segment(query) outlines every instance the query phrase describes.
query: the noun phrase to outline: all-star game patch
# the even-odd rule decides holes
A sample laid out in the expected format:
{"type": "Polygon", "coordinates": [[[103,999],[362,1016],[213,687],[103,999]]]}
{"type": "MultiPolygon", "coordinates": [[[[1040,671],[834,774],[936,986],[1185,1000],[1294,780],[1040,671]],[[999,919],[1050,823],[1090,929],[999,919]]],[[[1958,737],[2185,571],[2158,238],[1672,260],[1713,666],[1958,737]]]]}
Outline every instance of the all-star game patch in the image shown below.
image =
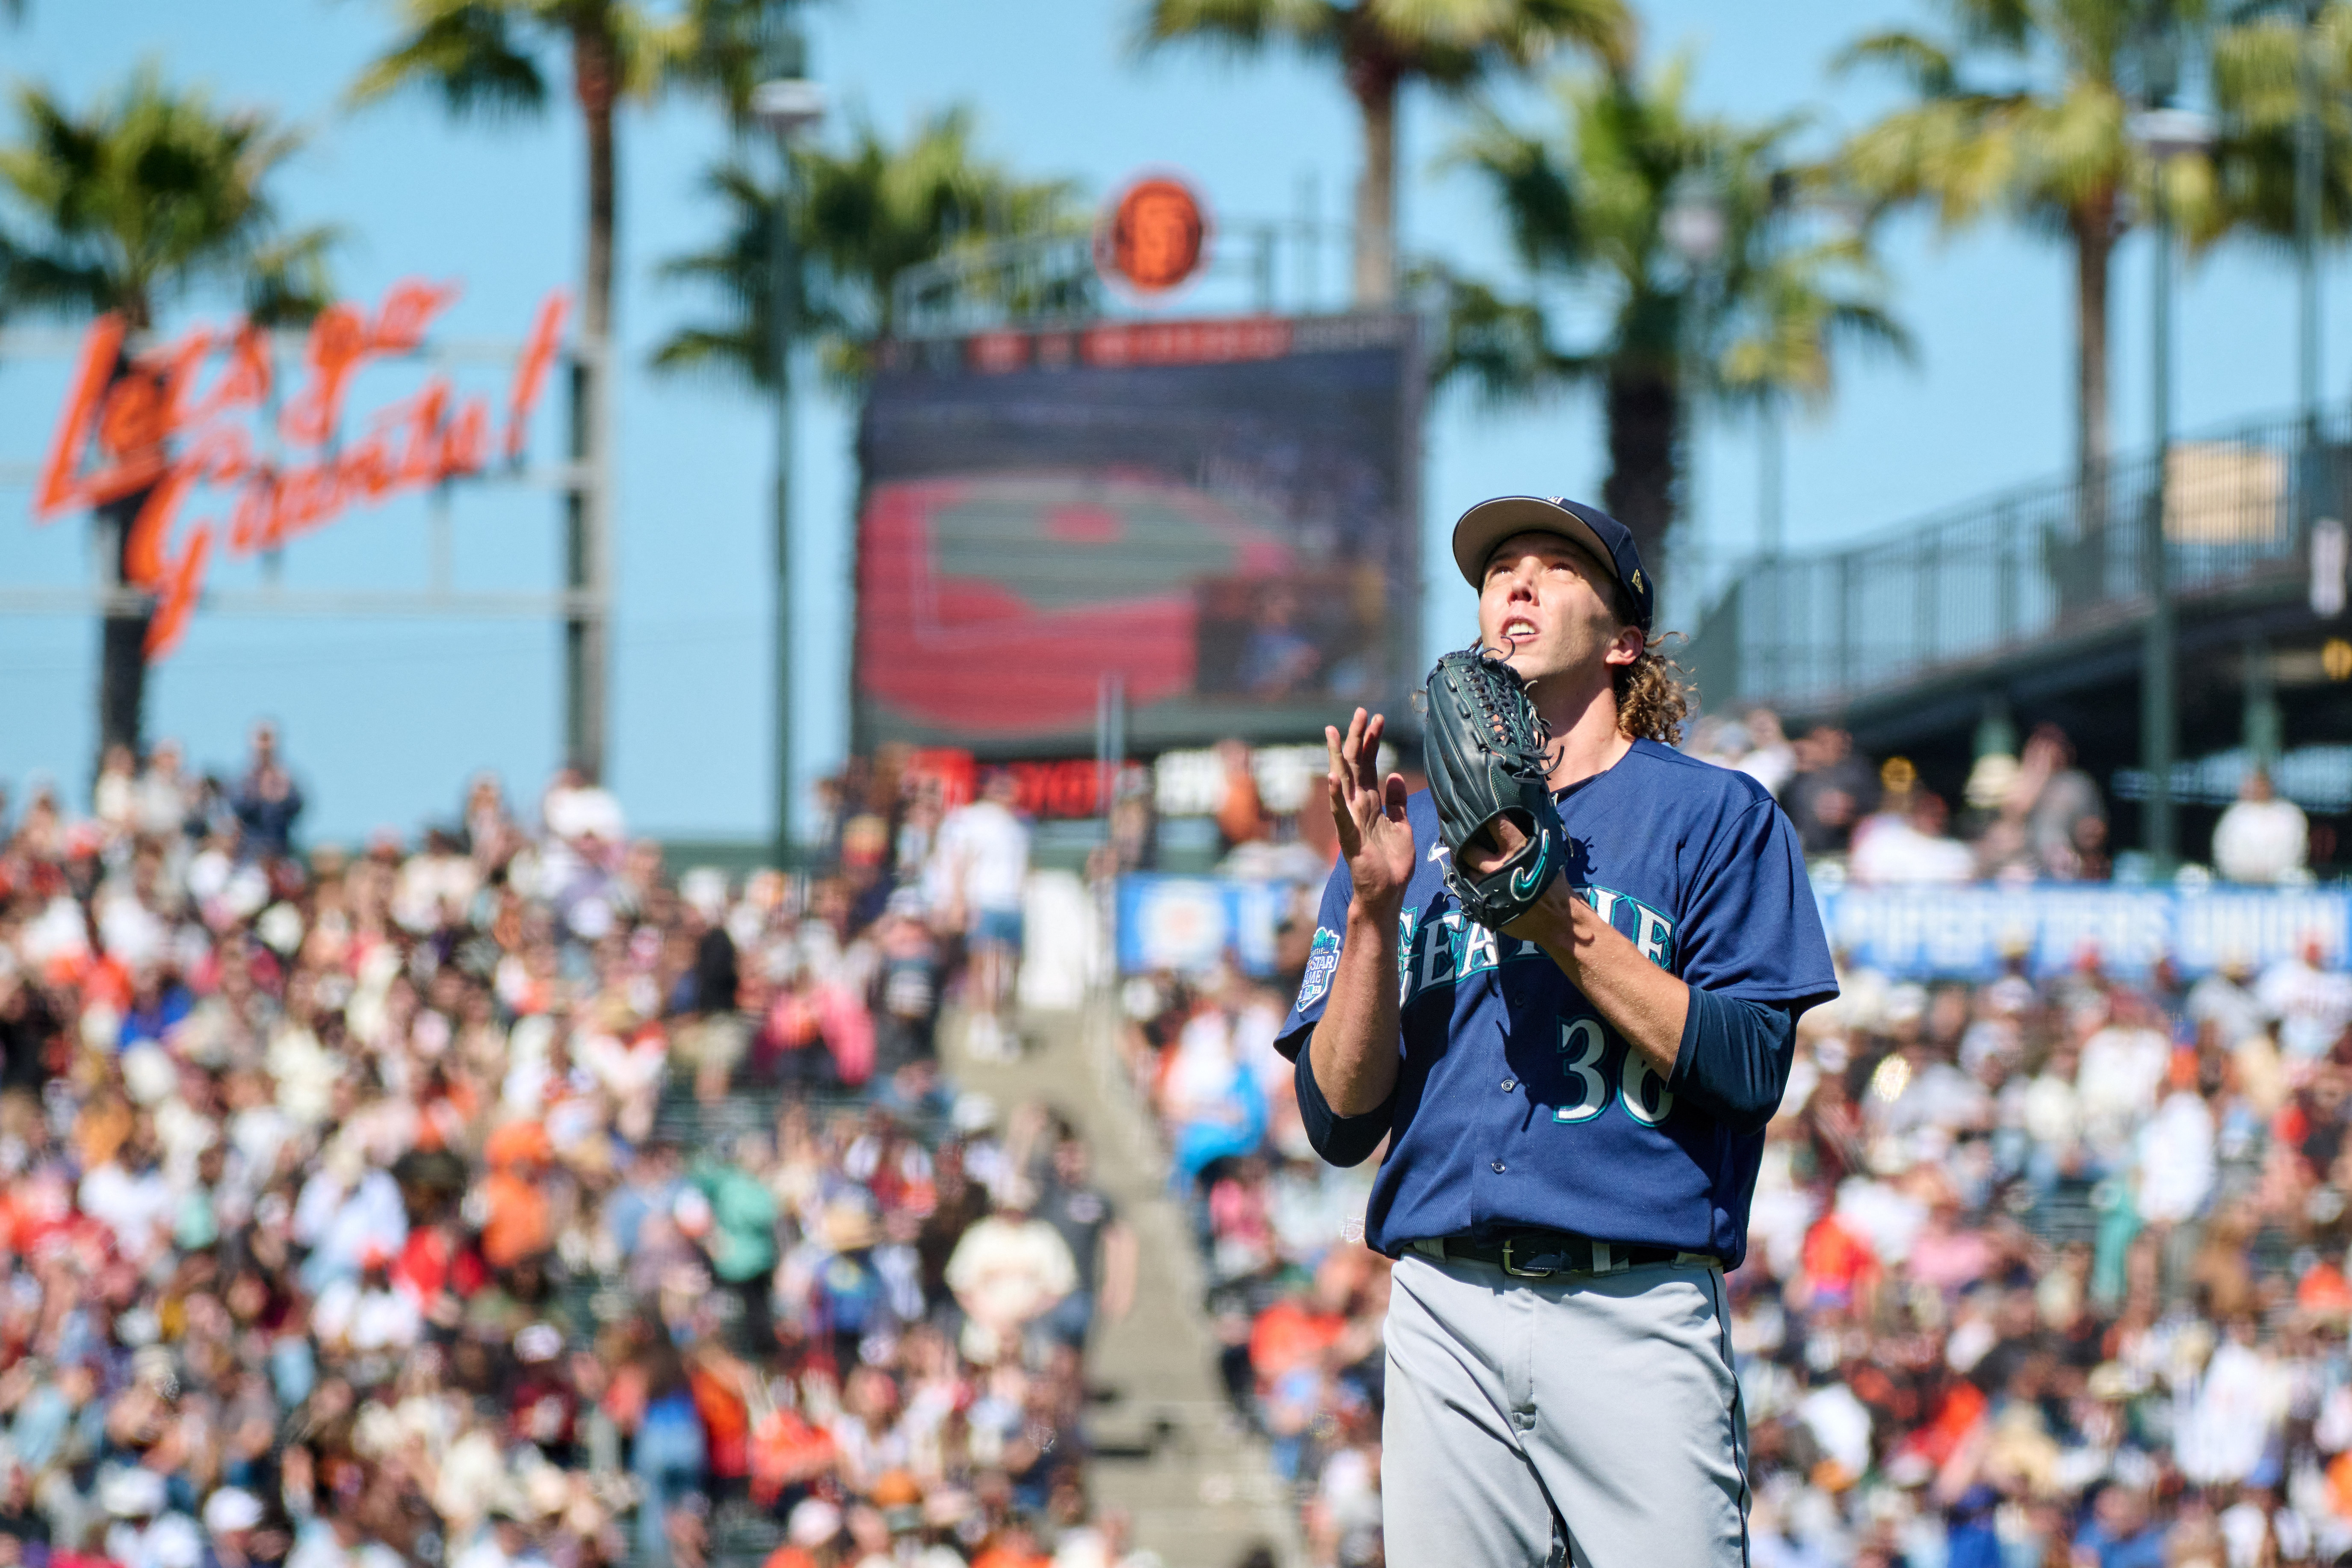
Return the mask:
{"type": "Polygon", "coordinates": [[[1318,1002],[1328,991],[1339,961],[1341,943],[1340,934],[1328,928],[1318,927],[1315,932],[1295,1010],[1302,1012],[1318,1002]]]}

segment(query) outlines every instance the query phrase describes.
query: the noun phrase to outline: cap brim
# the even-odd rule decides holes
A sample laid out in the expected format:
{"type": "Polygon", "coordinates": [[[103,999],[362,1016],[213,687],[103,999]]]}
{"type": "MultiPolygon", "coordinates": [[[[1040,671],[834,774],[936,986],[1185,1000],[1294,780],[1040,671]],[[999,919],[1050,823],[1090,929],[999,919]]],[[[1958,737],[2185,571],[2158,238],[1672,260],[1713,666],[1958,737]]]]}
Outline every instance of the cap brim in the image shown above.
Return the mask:
{"type": "Polygon", "coordinates": [[[1456,522],[1453,535],[1453,553],[1463,576],[1473,588],[1482,588],[1486,564],[1496,546],[1516,534],[1531,531],[1548,532],[1567,538],[1589,550],[1603,566],[1610,566],[1613,557],[1591,527],[1570,510],[1543,497],[1508,496],[1485,500],[1468,509],[1456,522]]]}

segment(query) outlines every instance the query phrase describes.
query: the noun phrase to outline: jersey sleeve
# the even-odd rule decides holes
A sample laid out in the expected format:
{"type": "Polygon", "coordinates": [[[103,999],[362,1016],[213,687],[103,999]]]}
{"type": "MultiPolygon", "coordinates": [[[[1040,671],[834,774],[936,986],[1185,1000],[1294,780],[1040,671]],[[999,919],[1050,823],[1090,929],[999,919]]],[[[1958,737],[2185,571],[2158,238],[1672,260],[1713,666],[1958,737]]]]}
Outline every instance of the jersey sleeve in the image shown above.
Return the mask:
{"type": "Polygon", "coordinates": [[[1276,1047],[1286,1058],[1296,1062],[1308,1036],[1322,1016],[1339,963],[1347,924],[1347,910],[1352,897],[1352,878],[1344,858],[1336,864],[1324,890],[1300,989],[1276,1038],[1276,1047]]]}
{"type": "Polygon", "coordinates": [[[1702,851],[1684,910],[1683,929],[1692,934],[1682,954],[1681,977],[1686,984],[1733,996],[1789,1005],[1794,1013],[1835,996],[1837,988],[1832,960],[1794,827],[1770,797],[1759,796],[1718,831],[1702,851]]]}

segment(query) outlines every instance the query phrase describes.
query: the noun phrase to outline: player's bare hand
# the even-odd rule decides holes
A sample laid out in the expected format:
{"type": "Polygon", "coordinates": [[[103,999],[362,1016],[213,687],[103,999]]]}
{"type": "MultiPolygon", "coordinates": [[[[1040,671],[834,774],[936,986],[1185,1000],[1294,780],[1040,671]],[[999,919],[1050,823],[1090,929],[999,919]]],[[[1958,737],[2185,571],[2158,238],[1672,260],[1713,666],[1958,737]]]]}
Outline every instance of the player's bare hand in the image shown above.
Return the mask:
{"type": "Polygon", "coordinates": [[[1406,786],[1401,774],[1391,773],[1383,780],[1378,770],[1379,747],[1385,729],[1384,717],[1358,708],[1345,733],[1327,725],[1326,737],[1330,763],[1327,789],[1342,855],[1349,866],[1357,899],[1366,910],[1388,915],[1400,907],[1415,866],[1415,845],[1406,814],[1406,786]]]}

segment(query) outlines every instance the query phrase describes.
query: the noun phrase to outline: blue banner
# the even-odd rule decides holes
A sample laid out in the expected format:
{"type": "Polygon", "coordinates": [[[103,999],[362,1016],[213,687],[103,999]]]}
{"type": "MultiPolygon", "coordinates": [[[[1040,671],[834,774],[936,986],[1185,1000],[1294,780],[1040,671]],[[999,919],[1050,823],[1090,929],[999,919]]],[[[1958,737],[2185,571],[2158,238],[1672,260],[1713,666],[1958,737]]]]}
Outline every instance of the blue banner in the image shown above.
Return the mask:
{"type": "Polygon", "coordinates": [[[2167,952],[2183,975],[2200,975],[2234,958],[2256,968],[2297,953],[2306,937],[2317,938],[2330,967],[2344,964],[2352,899],[2342,892],[2217,888],[2206,890],[2046,884],[2017,888],[1986,885],[1952,888],[1847,888],[1816,894],[1830,942],[1844,960],[1901,977],[1983,977],[1998,973],[2008,955],[2021,954],[2036,975],[2061,972],[2093,952],[2112,973],[2141,973],[2167,952]]]}
{"type": "MultiPolygon", "coordinates": [[[[2257,969],[2297,953],[2307,938],[2318,941],[2327,966],[2345,967],[2352,922],[2352,895],[2334,890],[2218,888],[2205,890],[2053,884],[2014,887],[1984,884],[1953,888],[1846,888],[1815,892],[1825,931],[1842,960],[1902,978],[1983,978],[1998,973],[2011,954],[2022,955],[2036,975],[2063,972],[2091,952],[2112,973],[2137,975],[2168,952],[2180,973],[2195,977],[2234,959],[2257,969]]],[[[1265,977],[1274,970],[1276,928],[1292,897],[1289,884],[1233,881],[1215,878],[1139,875],[1121,879],[1118,899],[1118,957],[1121,972],[1205,972],[1229,952],[1245,973],[1265,977]]]]}
{"type": "Polygon", "coordinates": [[[1120,971],[1129,974],[1164,969],[1197,974],[1211,970],[1229,952],[1243,972],[1262,978],[1275,970],[1275,931],[1291,895],[1291,884],[1238,881],[1216,878],[1139,874],[1120,879],[1118,906],[1118,950],[1120,971]]]}

